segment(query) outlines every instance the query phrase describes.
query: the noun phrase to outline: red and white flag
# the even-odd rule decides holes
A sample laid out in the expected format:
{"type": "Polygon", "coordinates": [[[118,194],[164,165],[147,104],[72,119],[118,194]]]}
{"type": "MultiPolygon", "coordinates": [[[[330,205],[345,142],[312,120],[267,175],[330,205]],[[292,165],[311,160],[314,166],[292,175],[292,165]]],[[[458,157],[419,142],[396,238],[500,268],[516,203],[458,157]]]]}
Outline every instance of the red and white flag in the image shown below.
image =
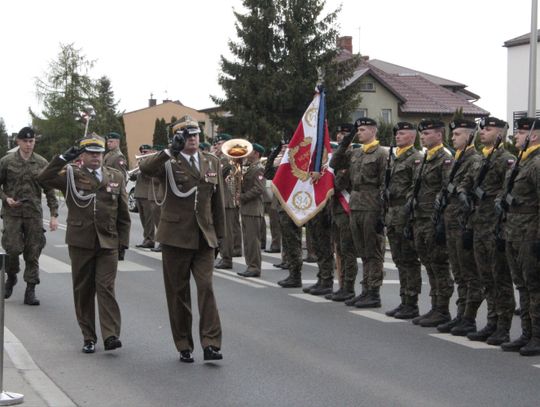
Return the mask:
{"type": "Polygon", "coordinates": [[[323,208],[334,192],[334,174],[332,169],[328,166],[332,153],[327,125],[325,117],[325,97],[324,90],[319,89],[304,114],[285,152],[272,182],[272,189],[282,205],[296,225],[301,226],[310,220],[323,208]]]}

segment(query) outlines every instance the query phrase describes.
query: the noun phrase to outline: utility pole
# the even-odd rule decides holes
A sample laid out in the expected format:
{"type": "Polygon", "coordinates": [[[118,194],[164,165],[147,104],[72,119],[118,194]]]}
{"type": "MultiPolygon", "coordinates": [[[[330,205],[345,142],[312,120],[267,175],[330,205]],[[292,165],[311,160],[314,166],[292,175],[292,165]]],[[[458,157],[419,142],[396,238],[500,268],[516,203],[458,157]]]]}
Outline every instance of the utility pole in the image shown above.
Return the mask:
{"type": "Polygon", "coordinates": [[[529,73],[529,77],[528,112],[527,117],[536,118],[536,83],[537,61],[538,28],[537,27],[537,11],[538,5],[537,0],[532,0],[531,19],[530,48],[529,73]]]}

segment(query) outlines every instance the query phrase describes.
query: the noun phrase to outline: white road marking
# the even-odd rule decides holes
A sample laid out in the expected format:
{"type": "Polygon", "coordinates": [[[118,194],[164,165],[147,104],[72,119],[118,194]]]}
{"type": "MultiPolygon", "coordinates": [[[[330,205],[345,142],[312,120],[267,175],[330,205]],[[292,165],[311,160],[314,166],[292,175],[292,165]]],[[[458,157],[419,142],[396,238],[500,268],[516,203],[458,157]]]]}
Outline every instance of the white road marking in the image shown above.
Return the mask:
{"type": "MultiPolygon", "coordinates": [[[[319,280],[315,279],[303,279],[302,282],[304,284],[309,284],[307,285],[314,284],[319,280]]],[[[334,279],[333,282],[337,284],[338,282],[338,280],[334,279]]]]}
{"type": "MultiPolygon", "coordinates": [[[[246,262],[245,257],[240,257],[236,258],[232,258],[234,264],[235,263],[246,266],[246,262]]],[[[272,263],[261,261],[261,269],[272,269],[274,268],[272,264],[272,263]]]]}
{"type": "Polygon", "coordinates": [[[123,260],[125,261],[119,261],[118,264],[118,271],[128,272],[135,271],[153,271],[154,269],[147,267],[131,261],[123,260]]]}
{"type": "MultiPolygon", "coordinates": [[[[258,284],[261,284],[266,285],[272,287],[278,287],[280,286],[275,283],[264,280],[260,278],[254,278],[256,279],[251,279],[248,281],[252,281],[258,284]]],[[[220,269],[216,271],[232,276],[238,279],[238,278],[242,278],[243,279],[244,278],[239,276],[234,272],[233,272],[226,270],[220,269]]]]}
{"type": "Polygon", "coordinates": [[[439,334],[429,334],[430,336],[450,342],[474,349],[500,349],[500,347],[498,346],[489,345],[483,342],[477,341],[472,341],[467,338],[468,337],[454,336],[450,334],[443,333],[439,334]]]}
{"type": "Polygon", "coordinates": [[[248,286],[256,288],[267,288],[263,285],[262,285],[254,283],[250,280],[234,277],[231,276],[226,274],[222,274],[222,270],[218,270],[214,269],[214,276],[218,277],[239,283],[248,286]]]}
{"type": "Polygon", "coordinates": [[[318,303],[327,303],[331,302],[331,301],[324,298],[325,297],[316,296],[309,294],[304,294],[301,293],[297,294],[289,294],[290,296],[309,301],[309,302],[318,303]]]}
{"type": "Polygon", "coordinates": [[[53,274],[62,273],[71,273],[71,266],[64,262],[60,261],[55,258],[48,256],[42,253],[39,260],[40,264],[40,269],[47,273],[53,274]]]}
{"type": "Polygon", "coordinates": [[[76,406],[62,390],[37,366],[24,346],[12,332],[6,327],[4,327],[5,334],[4,343],[4,347],[6,352],[16,368],[21,372],[25,379],[29,384],[49,406],[68,407],[74,407],[76,406]]]}
{"type": "Polygon", "coordinates": [[[66,244],[55,244],[54,247],[59,248],[68,248],[68,245],[66,244]]]}
{"type": "Polygon", "coordinates": [[[534,366],[532,367],[540,368],[540,364],[536,364],[531,366],[534,366]]]}
{"type": "Polygon", "coordinates": [[[402,320],[387,316],[378,312],[366,310],[351,310],[350,313],[361,316],[376,320],[380,322],[389,323],[394,323],[407,322],[404,320],[402,320]]]}

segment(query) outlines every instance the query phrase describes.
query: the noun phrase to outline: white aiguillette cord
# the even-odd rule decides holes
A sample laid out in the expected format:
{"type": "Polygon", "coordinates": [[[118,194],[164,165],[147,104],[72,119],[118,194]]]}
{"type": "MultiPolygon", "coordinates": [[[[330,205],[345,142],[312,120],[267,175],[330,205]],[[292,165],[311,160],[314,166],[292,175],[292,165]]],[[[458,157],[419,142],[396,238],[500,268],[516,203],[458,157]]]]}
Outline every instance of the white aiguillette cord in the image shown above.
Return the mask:
{"type": "Polygon", "coordinates": [[[96,193],[92,193],[87,195],[81,195],[77,190],[74,177],[74,171],[72,165],[69,164],[66,166],[67,176],[66,196],[65,201],[67,202],[70,192],[73,197],[73,201],[78,208],[84,209],[88,207],[94,201],[94,209],[95,211],[96,193]],[[77,199],[84,202],[88,202],[85,204],[79,204],[77,199]]]}

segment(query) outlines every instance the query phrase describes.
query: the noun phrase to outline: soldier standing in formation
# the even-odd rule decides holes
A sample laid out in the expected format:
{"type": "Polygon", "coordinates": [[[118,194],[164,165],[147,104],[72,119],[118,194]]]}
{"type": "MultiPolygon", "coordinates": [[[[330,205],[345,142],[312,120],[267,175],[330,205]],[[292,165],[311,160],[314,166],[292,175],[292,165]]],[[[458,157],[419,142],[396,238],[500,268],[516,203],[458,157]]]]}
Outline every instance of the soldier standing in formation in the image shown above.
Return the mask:
{"type": "Polygon", "coordinates": [[[405,238],[403,231],[407,220],[404,208],[406,197],[411,195],[415,173],[419,168],[423,158],[421,154],[415,149],[414,144],[416,137],[416,128],[413,124],[406,122],[398,122],[393,130],[395,137],[396,153],[391,166],[391,176],[387,193],[385,190],[388,208],[385,222],[392,258],[398,270],[401,302],[397,307],[387,312],[386,315],[401,319],[410,319],[418,316],[418,296],[421,291],[421,266],[413,242],[405,238]]]}
{"type": "Polygon", "coordinates": [[[371,118],[360,118],[355,123],[353,131],[345,137],[334,155],[330,164],[336,172],[342,169],[349,169],[352,187],[350,203],[351,213],[350,221],[352,234],[357,254],[362,258],[363,272],[362,291],[360,295],[344,302],[359,308],[381,308],[380,293],[383,277],[384,245],[385,245],[384,224],[382,217],[382,202],[380,198],[382,192],[387,155],[387,151],[380,146],[377,138],[377,123],[371,118]],[[350,151],[348,147],[357,134],[363,148],[350,151]]]}
{"type": "Polygon", "coordinates": [[[103,165],[109,167],[115,168],[123,173],[126,178],[127,176],[128,164],[126,159],[120,149],[120,141],[121,137],[119,133],[115,132],[110,132],[107,136],[107,152],[104,156],[103,161],[103,165]]]}
{"type": "Polygon", "coordinates": [[[5,250],[7,255],[6,269],[7,279],[5,285],[5,298],[9,298],[17,281],[17,274],[19,270],[19,256],[22,252],[25,261],[24,280],[27,284],[24,300],[24,304],[31,305],[40,305],[39,301],[35,295],[35,286],[40,283],[39,274],[39,258],[46,241],[43,226],[43,212],[41,202],[42,189],[45,192],[50,213],[50,231],[57,230],[58,203],[54,189],[42,186],[36,177],[48,163],[46,159],[34,152],[36,139],[34,131],[29,127],[24,127],[19,132],[16,139],[18,150],[8,154],[0,160],[0,197],[2,201],[2,214],[4,229],[2,237],[2,246],[5,250]]]}
{"type": "Polygon", "coordinates": [[[105,142],[103,138],[93,135],[82,139],[78,147],[72,147],[60,156],[55,157],[41,173],[38,178],[43,185],[61,190],[64,194],[68,211],[66,237],[71,263],[75,306],[77,319],[84,338],[83,353],[94,353],[97,339],[95,324],[95,300],[97,295],[99,317],[105,350],[113,350],[123,345],[119,339],[121,323],[120,309],[115,298],[115,283],[118,261],[118,250],[127,248],[129,244],[130,220],[124,174],[117,170],[102,165],[105,142]],[[80,155],[82,159],[82,166],[67,164],[80,155]]]}
{"type": "Polygon", "coordinates": [[[223,358],[220,352],[222,334],[220,321],[213,289],[213,267],[218,240],[225,236],[225,214],[223,202],[223,181],[219,159],[212,154],[198,151],[200,130],[197,122],[187,117],[172,125],[174,135],[170,148],[141,162],[140,168],[142,172],[150,176],[159,178],[162,191],[167,187],[156,237],[162,245],[162,257],[164,281],[172,333],[175,345],[180,354],[180,361],[191,364],[194,360],[192,355],[194,344],[192,334],[192,320],[190,286],[190,276],[193,274],[197,288],[198,305],[200,317],[199,331],[200,339],[204,352],[204,360],[218,360],[223,358]]]}
{"type": "MultiPolygon", "coordinates": [[[[152,185],[152,178],[145,175],[139,170],[134,176],[130,176],[130,180],[136,181],[134,193],[134,197],[136,200],[138,212],[143,230],[143,242],[135,246],[139,248],[154,248],[155,244],[154,235],[155,237],[155,228],[153,216],[153,210],[152,205],[154,199],[150,198],[152,185]]],[[[152,150],[152,146],[144,144],[139,147],[139,152],[143,155],[149,154],[152,150]]]]}
{"type": "Polygon", "coordinates": [[[247,267],[245,271],[236,274],[245,277],[260,277],[261,273],[261,226],[264,214],[263,197],[265,186],[265,180],[263,174],[263,169],[260,165],[259,161],[265,150],[261,145],[253,142],[253,150],[246,159],[248,166],[246,171],[242,178],[240,197],[240,212],[242,223],[242,228],[245,258],[247,267]]]}

